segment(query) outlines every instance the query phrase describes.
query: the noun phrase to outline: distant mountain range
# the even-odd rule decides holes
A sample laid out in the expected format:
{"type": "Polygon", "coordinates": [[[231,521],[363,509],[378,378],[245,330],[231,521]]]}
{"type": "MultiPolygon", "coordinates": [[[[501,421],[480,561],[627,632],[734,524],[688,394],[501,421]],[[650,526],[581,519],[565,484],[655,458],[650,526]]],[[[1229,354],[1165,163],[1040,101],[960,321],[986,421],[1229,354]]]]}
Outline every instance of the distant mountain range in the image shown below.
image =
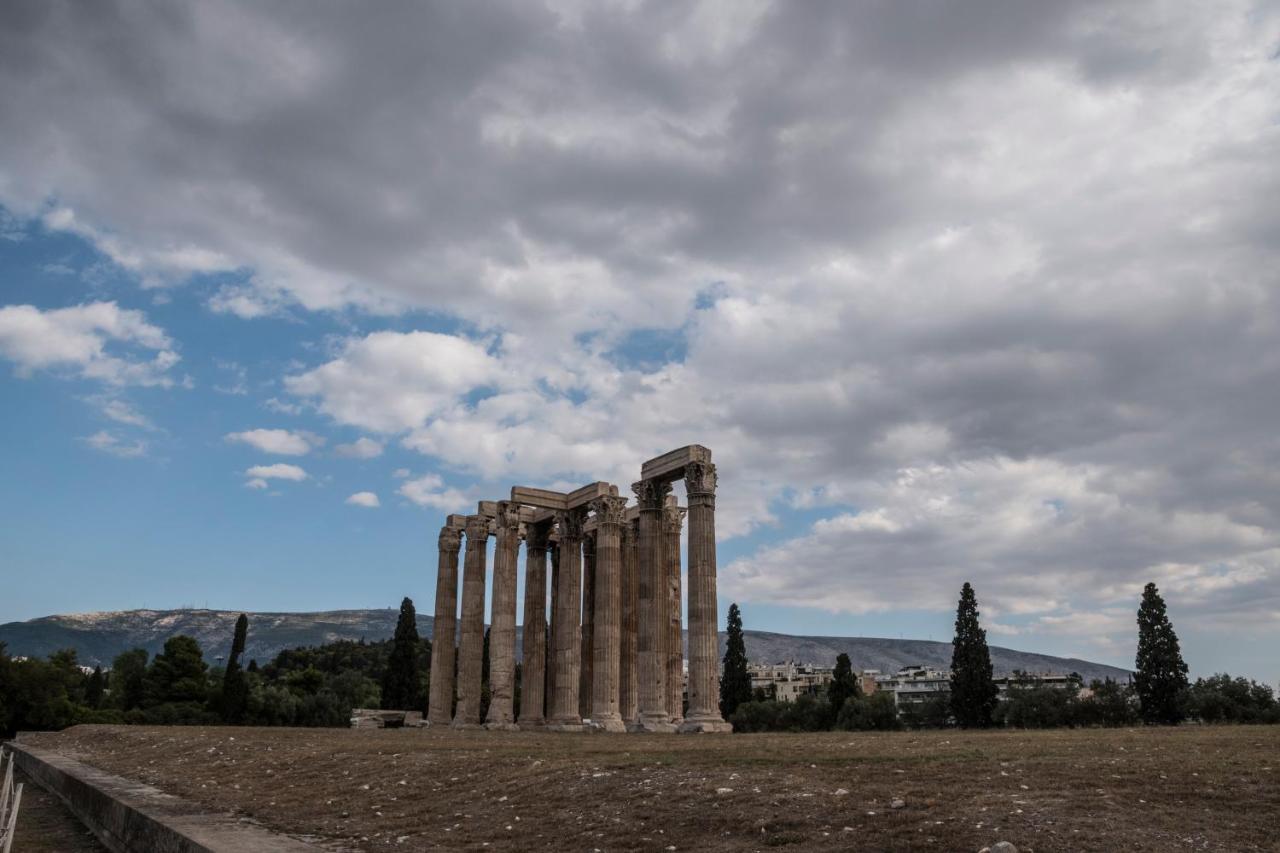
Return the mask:
{"type": "MultiPolygon", "coordinates": [[[[195,638],[212,664],[228,652],[239,611],[183,610],[139,610],[50,616],[0,625],[0,639],[10,655],[44,657],[61,648],[76,648],[81,664],[109,666],[116,655],[131,648],[143,647],[153,654],[161,650],[166,639],[181,633],[195,638]]],[[[856,637],[797,636],[750,630],[745,632],[748,657],[752,662],[796,662],[832,664],[840,652],[848,653],[855,669],[876,669],[889,674],[906,665],[950,666],[951,643],[931,641],[856,637]]],[[[392,637],[398,616],[397,608],[296,613],[250,613],[246,656],[264,664],[284,649],[317,645],[338,640],[380,641],[392,637]]],[[[1128,670],[1082,660],[990,647],[996,675],[1020,671],[1036,673],[1080,673],[1087,681],[1096,678],[1128,679],[1128,670]]],[[[433,617],[419,614],[417,620],[419,634],[433,636],[433,617]]]]}

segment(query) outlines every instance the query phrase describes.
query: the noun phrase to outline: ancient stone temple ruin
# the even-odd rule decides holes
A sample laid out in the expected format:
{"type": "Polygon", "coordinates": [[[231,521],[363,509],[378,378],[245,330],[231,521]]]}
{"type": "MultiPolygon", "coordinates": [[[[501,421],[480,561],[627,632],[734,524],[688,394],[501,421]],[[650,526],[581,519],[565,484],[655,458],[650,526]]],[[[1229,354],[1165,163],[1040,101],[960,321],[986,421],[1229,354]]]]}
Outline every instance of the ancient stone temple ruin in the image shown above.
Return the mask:
{"type": "Polygon", "coordinates": [[[643,463],[639,481],[631,485],[637,503],[631,507],[616,485],[598,481],[568,493],[514,486],[507,501],[480,501],[475,515],[450,515],[440,533],[435,622],[428,718],[432,725],[562,731],[729,732],[719,710],[715,522],[716,471],[708,448],[692,444],[643,463]],[[480,718],[488,537],[495,537],[490,636],[490,703],[486,719],[480,718]],[[522,622],[523,667],[520,717],[515,719],[514,708],[518,551],[525,544],[525,592],[522,622]],[[687,516],[688,714],[684,713],[680,538],[687,516]],[[688,507],[679,507],[671,493],[674,480],[685,480],[688,507]],[[460,625],[458,616],[459,558],[463,542],[460,625]]]}

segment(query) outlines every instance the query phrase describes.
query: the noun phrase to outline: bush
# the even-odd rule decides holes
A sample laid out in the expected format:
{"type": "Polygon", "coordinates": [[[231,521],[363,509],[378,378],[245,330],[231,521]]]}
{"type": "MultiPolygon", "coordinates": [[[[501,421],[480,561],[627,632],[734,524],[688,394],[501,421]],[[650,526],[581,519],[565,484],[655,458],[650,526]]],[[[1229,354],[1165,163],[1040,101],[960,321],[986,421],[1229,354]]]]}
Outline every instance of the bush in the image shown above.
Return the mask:
{"type": "Polygon", "coordinates": [[[1207,678],[1197,679],[1188,692],[1187,708],[1191,717],[1205,723],[1280,723],[1280,707],[1270,686],[1252,681],[1242,677],[1233,678],[1223,672],[1207,678]]]}
{"type": "Polygon", "coordinates": [[[1033,684],[1028,686],[1011,685],[1005,698],[997,707],[996,720],[1000,725],[1019,728],[1047,728],[1072,727],[1077,724],[1077,690],[1072,686],[1067,688],[1033,684]]]}
{"type": "Polygon", "coordinates": [[[894,697],[887,692],[878,692],[868,696],[855,696],[846,700],[838,715],[837,722],[837,729],[851,731],[890,731],[903,729],[903,724],[898,715],[894,697]]]}

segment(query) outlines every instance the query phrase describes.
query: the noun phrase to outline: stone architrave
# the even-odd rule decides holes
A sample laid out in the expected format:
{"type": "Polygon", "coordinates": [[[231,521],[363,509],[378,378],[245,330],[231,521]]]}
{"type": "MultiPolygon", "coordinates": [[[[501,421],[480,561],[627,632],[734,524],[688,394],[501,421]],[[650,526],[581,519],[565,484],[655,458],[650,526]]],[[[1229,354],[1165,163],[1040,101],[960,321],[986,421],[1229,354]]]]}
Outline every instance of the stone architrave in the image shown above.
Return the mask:
{"type": "Polygon", "coordinates": [[[514,691],[517,565],[521,523],[518,505],[502,500],[497,505],[490,639],[490,702],[485,724],[487,729],[516,729],[514,718],[514,691]]]}
{"type": "Polygon", "coordinates": [[[547,727],[554,731],[582,731],[579,707],[579,691],[581,643],[580,617],[581,606],[582,552],[583,529],[586,513],[585,509],[557,511],[557,523],[560,538],[559,585],[555,602],[555,660],[556,672],[552,714],[547,727]]]}
{"type": "Polygon", "coordinates": [[[526,536],[526,562],[523,628],[523,667],[519,725],[523,728],[539,727],[545,722],[544,709],[546,678],[547,598],[546,583],[549,524],[529,524],[526,536]]]}
{"type": "Polygon", "coordinates": [[[462,599],[462,611],[458,661],[457,708],[452,724],[456,729],[481,725],[480,711],[482,679],[487,541],[489,534],[489,519],[482,515],[471,515],[466,518],[466,545],[462,599]]]}
{"type": "Polygon", "coordinates": [[[581,657],[579,687],[579,713],[584,719],[590,717],[593,692],[594,639],[595,615],[596,551],[596,535],[594,530],[584,534],[583,543],[583,574],[581,628],[581,657]]]}
{"type": "Polygon", "coordinates": [[[447,525],[441,529],[438,542],[439,551],[436,590],[428,719],[431,725],[447,725],[452,721],[456,648],[458,561],[462,531],[452,526],[447,525]]]}
{"type": "Polygon", "coordinates": [[[595,558],[593,653],[594,658],[591,720],[598,729],[611,732],[625,732],[626,726],[619,710],[621,631],[621,539],[626,499],[618,496],[599,497],[592,505],[597,520],[595,558]]]}
{"type": "Polygon", "coordinates": [[[635,727],[642,731],[668,733],[677,730],[670,722],[666,704],[665,684],[666,680],[665,635],[665,583],[666,567],[663,557],[663,513],[666,497],[672,489],[669,482],[658,480],[642,480],[632,485],[638,501],[639,517],[639,566],[638,633],[639,715],[635,727]]]}
{"type": "Polygon", "coordinates": [[[621,557],[622,561],[620,602],[621,617],[619,711],[625,723],[630,726],[637,722],[638,705],[637,633],[638,627],[637,610],[639,586],[638,559],[638,520],[628,520],[623,523],[621,531],[621,557]]]}
{"type": "Polygon", "coordinates": [[[715,514],[716,469],[710,461],[693,461],[685,467],[684,476],[688,498],[688,533],[689,711],[680,727],[680,732],[729,732],[733,727],[723,720],[719,709],[718,646],[717,628],[715,514]]]}
{"type": "Polygon", "coordinates": [[[664,509],[664,557],[666,561],[666,606],[667,624],[665,641],[666,663],[666,700],[668,713],[673,723],[680,724],[684,715],[684,661],[681,584],[681,558],[680,539],[686,510],[672,504],[664,509]]]}

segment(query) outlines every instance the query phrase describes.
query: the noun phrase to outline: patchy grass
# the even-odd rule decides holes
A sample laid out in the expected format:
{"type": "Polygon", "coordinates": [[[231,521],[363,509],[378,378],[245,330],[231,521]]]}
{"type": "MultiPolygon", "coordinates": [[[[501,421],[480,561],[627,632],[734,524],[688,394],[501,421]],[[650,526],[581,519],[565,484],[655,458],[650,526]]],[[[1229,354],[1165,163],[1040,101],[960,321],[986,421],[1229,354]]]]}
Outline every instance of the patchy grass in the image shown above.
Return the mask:
{"type": "Polygon", "coordinates": [[[60,733],[32,735],[30,741],[216,809],[235,812],[287,833],[323,839],[334,850],[509,849],[663,851],[668,849],[710,851],[769,849],[976,850],[999,839],[1011,841],[1024,851],[1276,850],[1280,817],[1280,727],[1190,727],[1159,729],[700,736],[580,735],[412,730],[333,730],[82,726],[60,733]]]}

